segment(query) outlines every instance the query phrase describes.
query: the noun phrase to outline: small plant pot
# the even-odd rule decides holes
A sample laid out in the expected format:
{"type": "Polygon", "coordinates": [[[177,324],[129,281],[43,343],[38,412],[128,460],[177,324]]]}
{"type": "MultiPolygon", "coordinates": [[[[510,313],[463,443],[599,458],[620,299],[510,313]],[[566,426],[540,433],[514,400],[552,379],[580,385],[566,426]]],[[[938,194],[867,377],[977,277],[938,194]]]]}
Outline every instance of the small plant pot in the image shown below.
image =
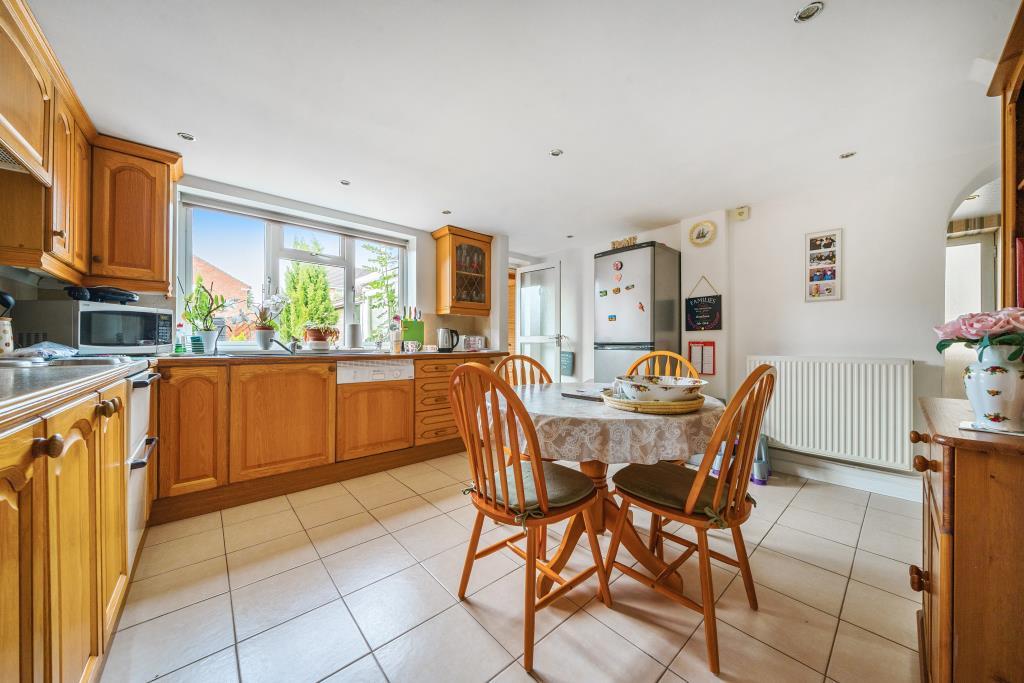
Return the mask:
{"type": "Polygon", "coordinates": [[[320,329],[309,328],[304,330],[304,341],[315,342],[328,341],[328,335],[325,331],[320,329]]]}
{"type": "Polygon", "coordinates": [[[270,327],[265,328],[254,328],[253,333],[254,340],[259,348],[265,351],[270,350],[273,344],[273,340],[275,335],[275,330],[270,327]]]}
{"type": "Polygon", "coordinates": [[[216,350],[217,340],[222,330],[216,329],[214,330],[200,330],[195,333],[202,341],[204,352],[203,350],[204,355],[216,355],[216,350]]]}

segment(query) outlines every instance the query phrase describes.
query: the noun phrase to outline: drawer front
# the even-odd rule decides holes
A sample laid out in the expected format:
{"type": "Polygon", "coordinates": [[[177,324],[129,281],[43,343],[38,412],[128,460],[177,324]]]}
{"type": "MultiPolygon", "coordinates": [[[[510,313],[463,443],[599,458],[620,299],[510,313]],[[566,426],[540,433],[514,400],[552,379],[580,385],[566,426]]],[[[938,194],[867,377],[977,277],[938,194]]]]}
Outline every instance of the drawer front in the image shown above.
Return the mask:
{"type": "Polygon", "coordinates": [[[415,360],[415,375],[416,379],[425,378],[446,378],[463,362],[461,358],[458,359],[415,360]]]}
{"type": "Polygon", "coordinates": [[[443,409],[451,407],[448,396],[448,378],[428,378],[415,380],[415,412],[443,409]]]}
{"type": "Polygon", "coordinates": [[[451,439],[458,438],[458,432],[452,411],[446,408],[444,409],[417,413],[415,417],[415,443],[418,445],[451,439]]]}

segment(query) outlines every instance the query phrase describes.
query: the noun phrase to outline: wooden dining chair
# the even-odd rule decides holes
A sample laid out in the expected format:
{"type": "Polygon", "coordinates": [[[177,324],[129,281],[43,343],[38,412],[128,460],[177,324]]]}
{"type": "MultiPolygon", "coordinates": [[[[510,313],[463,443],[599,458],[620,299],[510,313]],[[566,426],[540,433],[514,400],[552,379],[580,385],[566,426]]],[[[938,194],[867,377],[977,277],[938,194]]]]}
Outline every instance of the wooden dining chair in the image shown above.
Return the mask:
{"type": "Polygon", "coordinates": [[[677,602],[704,615],[709,670],[716,674],[720,671],[710,559],[714,559],[739,568],[751,609],[758,609],[754,584],[740,526],[748,519],[755,501],[747,494],[750,476],[763,418],[775,386],[776,372],[771,365],[761,365],[748,376],[726,408],[713,433],[699,467],[691,469],[682,464],[663,462],[656,465],[630,465],[614,474],[615,493],[624,501],[613,532],[606,562],[608,572],[617,567],[625,574],[677,602]],[[666,520],[677,521],[695,528],[697,543],[666,531],[659,525],[657,535],[687,549],[653,578],[615,561],[630,506],[634,505],[666,520]],[[665,582],[695,551],[698,555],[702,600],[701,605],[668,587],[665,582]],[[709,549],[708,532],[711,528],[730,529],[737,557],[735,559],[709,549]],[[710,471],[719,448],[725,445],[719,477],[711,476],[710,471]]]}
{"type": "Polygon", "coordinates": [[[675,352],[659,350],[647,353],[636,360],[624,374],[629,375],[649,375],[682,377],[686,376],[697,379],[699,378],[699,373],[689,360],[675,352]]]}
{"type": "Polygon", "coordinates": [[[459,433],[467,450],[473,482],[469,492],[477,513],[468,547],[458,593],[460,600],[464,598],[475,560],[508,547],[525,560],[524,669],[532,671],[535,614],[597,572],[601,599],[611,607],[606,573],[595,530],[593,510],[601,501],[592,479],[578,471],[541,459],[535,426],[515,390],[494,372],[477,362],[457,366],[449,380],[449,396],[459,433]],[[571,578],[564,578],[537,552],[546,545],[546,526],[582,513],[594,564],[571,578]],[[477,549],[485,516],[499,523],[521,527],[521,531],[497,543],[477,549]],[[557,586],[538,599],[536,592],[538,572],[553,580],[557,586]],[[524,539],[525,550],[515,543],[524,539]],[[511,457],[505,458],[506,449],[511,452],[511,457]]]}
{"type": "Polygon", "coordinates": [[[499,362],[495,369],[496,373],[510,385],[515,386],[537,384],[552,384],[552,377],[540,362],[526,355],[516,354],[507,356],[499,362]]]}

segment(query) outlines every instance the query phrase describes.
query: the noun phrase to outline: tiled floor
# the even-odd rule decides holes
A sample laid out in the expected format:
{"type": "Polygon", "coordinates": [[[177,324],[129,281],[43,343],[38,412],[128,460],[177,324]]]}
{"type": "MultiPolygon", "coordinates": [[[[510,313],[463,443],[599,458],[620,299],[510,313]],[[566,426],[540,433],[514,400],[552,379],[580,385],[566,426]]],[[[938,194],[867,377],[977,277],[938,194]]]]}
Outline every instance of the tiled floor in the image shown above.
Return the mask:
{"type": "MultiPolygon", "coordinates": [[[[530,681],[516,660],[522,656],[523,561],[507,550],[476,562],[466,602],[455,598],[473,513],[461,491],[468,476],[464,455],[457,455],[151,528],[104,674],[104,681],[323,681],[530,681]]],[[[759,612],[749,610],[743,587],[733,568],[715,563],[714,571],[722,681],[913,681],[917,679],[915,616],[919,601],[907,584],[907,563],[920,563],[920,504],[777,474],[767,487],[751,487],[759,506],[743,528],[757,585],[759,612]]],[[[613,609],[594,599],[594,579],[537,614],[534,678],[543,681],[709,681],[702,618],[615,572],[612,577],[613,609]]],[[[700,596],[694,558],[682,570],[688,594],[700,596]]],[[[488,523],[483,542],[495,542],[509,531],[488,523]]],[[[732,553],[729,539],[716,530],[712,544],[732,553]]],[[[589,554],[578,550],[571,565],[588,563],[589,554]]],[[[553,546],[563,526],[550,532],[553,546]]]]}

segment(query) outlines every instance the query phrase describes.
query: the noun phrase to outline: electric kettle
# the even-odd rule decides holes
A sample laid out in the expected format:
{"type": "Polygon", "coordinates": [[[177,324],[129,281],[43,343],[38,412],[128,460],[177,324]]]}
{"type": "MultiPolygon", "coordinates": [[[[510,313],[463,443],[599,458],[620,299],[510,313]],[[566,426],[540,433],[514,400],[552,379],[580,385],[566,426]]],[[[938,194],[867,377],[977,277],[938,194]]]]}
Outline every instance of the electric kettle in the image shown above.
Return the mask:
{"type": "Polygon", "coordinates": [[[452,352],[459,342],[460,337],[457,331],[447,328],[439,328],[437,331],[437,344],[439,352],[452,352]]]}

